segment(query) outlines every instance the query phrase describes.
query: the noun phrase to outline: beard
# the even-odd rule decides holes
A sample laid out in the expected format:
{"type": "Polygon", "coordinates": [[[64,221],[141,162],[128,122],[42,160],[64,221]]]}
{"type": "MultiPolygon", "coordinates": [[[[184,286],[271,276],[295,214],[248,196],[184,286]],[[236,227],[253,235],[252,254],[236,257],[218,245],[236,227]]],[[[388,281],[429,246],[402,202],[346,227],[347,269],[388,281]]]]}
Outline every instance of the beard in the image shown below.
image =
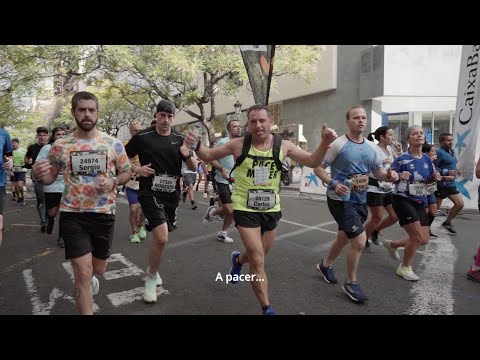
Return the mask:
{"type": "Polygon", "coordinates": [[[75,121],[78,127],[82,130],[87,132],[90,131],[95,128],[97,121],[96,119],[91,121],[91,122],[84,121],[82,122],[75,118],[75,121]]]}

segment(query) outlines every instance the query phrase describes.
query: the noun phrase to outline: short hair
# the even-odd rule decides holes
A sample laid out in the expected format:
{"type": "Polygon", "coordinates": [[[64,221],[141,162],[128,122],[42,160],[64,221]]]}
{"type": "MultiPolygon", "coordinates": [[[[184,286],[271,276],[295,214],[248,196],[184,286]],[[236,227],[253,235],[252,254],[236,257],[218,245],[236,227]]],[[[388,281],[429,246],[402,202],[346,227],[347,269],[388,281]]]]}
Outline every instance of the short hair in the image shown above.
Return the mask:
{"type": "Polygon", "coordinates": [[[66,132],[64,128],[62,127],[56,127],[52,129],[50,138],[49,139],[49,143],[53,144],[56,141],[55,136],[56,132],[61,131],[62,131],[66,132]]]}
{"type": "Polygon", "coordinates": [[[252,111],[258,111],[265,110],[267,113],[267,115],[271,120],[273,116],[272,113],[268,107],[269,106],[258,104],[254,104],[256,105],[252,105],[247,111],[247,119],[252,111]]]}
{"type": "Polygon", "coordinates": [[[82,91],[77,93],[73,96],[71,100],[71,104],[72,110],[75,110],[80,100],[91,100],[95,101],[97,112],[99,109],[99,103],[97,97],[92,93],[86,91],[82,91]]]}
{"type": "Polygon", "coordinates": [[[164,112],[169,113],[173,115],[175,115],[175,111],[176,111],[175,105],[171,101],[164,99],[162,100],[160,100],[156,108],[156,112],[164,112]]]}
{"type": "Polygon", "coordinates": [[[49,132],[47,128],[43,126],[39,127],[36,130],[36,132],[37,134],[44,133],[48,135],[49,132]]]}
{"type": "Polygon", "coordinates": [[[442,143],[447,137],[452,136],[453,136],[452,134],[448,133],[441,133],[439,136],[439,143],[442,143]]]}
{"type": "Polygon", "coordinates": [[[355,109],[359,108],[365,110],[365,108],[361,105],[355,105],[348,109],[348,111],[346,113],[346,120],[348,120],[350,116],[350,112],[355,109]]]}
{"type": "Polygon", "coordinates": [[[427,153],[431,151],[432,147],[434,147],[434,145],[428,143],[424,143],[422,146],[422,151],[423,153],[427,153]]]}
{"type": "Polygon", "coordinates": [[[19,138],[14,138],[10,141],[13,143],[14,142],[20,143],[18,139],[19,138]]]}
{"type": "Polygon", "coordinates": [[[135,120],[136,121],[134,121],[130,124],[129,129],[130,129],[135,125],[139,125],[143,126],[144,125],[140,122],[135,120]]]}
{"type": "Polygon", "coordinates": [[[229,120],[227,123],[226,127],[227,131],[229,131],[231,126],[231,123],[234,122],[239,122],[239,120],[235,119],[231,119],[233,120],[229,120]]]}

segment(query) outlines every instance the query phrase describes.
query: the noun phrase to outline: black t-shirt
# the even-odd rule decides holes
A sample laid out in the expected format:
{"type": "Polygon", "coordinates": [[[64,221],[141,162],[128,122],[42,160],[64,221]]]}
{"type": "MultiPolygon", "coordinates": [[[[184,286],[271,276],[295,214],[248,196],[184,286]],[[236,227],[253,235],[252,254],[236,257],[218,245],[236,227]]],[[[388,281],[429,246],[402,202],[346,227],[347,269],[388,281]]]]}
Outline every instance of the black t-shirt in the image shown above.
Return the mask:
{"type": "MultiPolygon", "coordinates": [[[[32,164],[34,163],[41,149],[44,145],[39,145],[36,143],[28,146],[26,156],[27,158],[31,158],[32,160],[32,164]]],[[[31,164],[25,164],[26,169],[27,168],[31,168],[31,164]]]]}
{"type": "Polygon", "coordinates": [[[183,158],[179,148],[183,145],[184,136],[172,129],[171,134],[167,136],[159,135],[154,128],[148,128],[137,133],[131,138],[125,147],[128,157],[132,158],[138,155],[141,166],[151,164],[151,168],[155,170],[157,175],[168,175],[177,177],[176,187],[176,191],[172,193],[161,192],[151,190],[152,185],[153,175],[148,177],[139,177],[140,186],[139,189],[139,195],[155,196],[160,198],[174,200],[178,201],[180,192],[179,179],[181,175],[181,170],[183,158]]]}

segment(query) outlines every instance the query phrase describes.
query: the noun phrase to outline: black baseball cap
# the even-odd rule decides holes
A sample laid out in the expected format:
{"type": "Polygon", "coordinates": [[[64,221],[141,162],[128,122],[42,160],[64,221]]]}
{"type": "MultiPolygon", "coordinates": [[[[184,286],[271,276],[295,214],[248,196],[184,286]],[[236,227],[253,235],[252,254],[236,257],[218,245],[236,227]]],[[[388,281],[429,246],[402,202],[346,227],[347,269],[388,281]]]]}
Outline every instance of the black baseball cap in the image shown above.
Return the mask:
{"type": "Polygon", "coordinates": [[[174,115],[176,110],[175,106],[171,101],[167,100],[161,100],[157,105],[157,112],[164,112],[169,113],[174,115]]]}

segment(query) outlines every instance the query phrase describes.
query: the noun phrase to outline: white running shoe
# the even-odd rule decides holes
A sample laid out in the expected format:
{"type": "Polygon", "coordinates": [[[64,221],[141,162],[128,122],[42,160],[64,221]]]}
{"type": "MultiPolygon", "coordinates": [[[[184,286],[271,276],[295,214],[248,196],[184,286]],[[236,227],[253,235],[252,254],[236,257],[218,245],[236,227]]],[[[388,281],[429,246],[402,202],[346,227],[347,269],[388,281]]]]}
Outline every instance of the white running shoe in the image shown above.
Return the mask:
{"type": "Polygon", "coordinates": [[[392,247],[391,245],[392,241],[390,240],[386,240],[383,242],[383,246],[388,250],[390,257],[397,261],[400,260],[400,257],[397,249],[392,247]]]}
{"type": "Polygon", "coordinates": [[[155,303],[157,300],[157,294],[156,290],[157,284],[157,277],[153,278],[154,279],[150,278],[147,274],[147,277],[145,283],[144,301],[148,303],[155,303]]]}
{"type": "Polygon", "coordinates": [[[402,277],[407,280],[412,281],[417,281],[420,279],[419,278],[413,271],[412,266],[404,266],[401,264],[400,264],[396,271],[396,274],[402,277]]]}
{"type": "Polygon", "coordinates": [[[227,236],[227,232],[225,231],[219,231],[217,236],[217,240],[221,241],[225,243],[232,243],[234,242],[233,239],[227,236]]]}
{"type": "Polygon", "coordinates": [[[214,217],[213,212],[214,214],[215,208],[214,206],[209,206],[203,218],[203,223],[206,224],[213,221],[214,217]]]}
{"type": "Polygon", "coordinates": [[[99,290],[99,280],[94,276],[92,276],[91,283],[92,292],[92,296],[94,296],[98,294],[99,290]]]}

